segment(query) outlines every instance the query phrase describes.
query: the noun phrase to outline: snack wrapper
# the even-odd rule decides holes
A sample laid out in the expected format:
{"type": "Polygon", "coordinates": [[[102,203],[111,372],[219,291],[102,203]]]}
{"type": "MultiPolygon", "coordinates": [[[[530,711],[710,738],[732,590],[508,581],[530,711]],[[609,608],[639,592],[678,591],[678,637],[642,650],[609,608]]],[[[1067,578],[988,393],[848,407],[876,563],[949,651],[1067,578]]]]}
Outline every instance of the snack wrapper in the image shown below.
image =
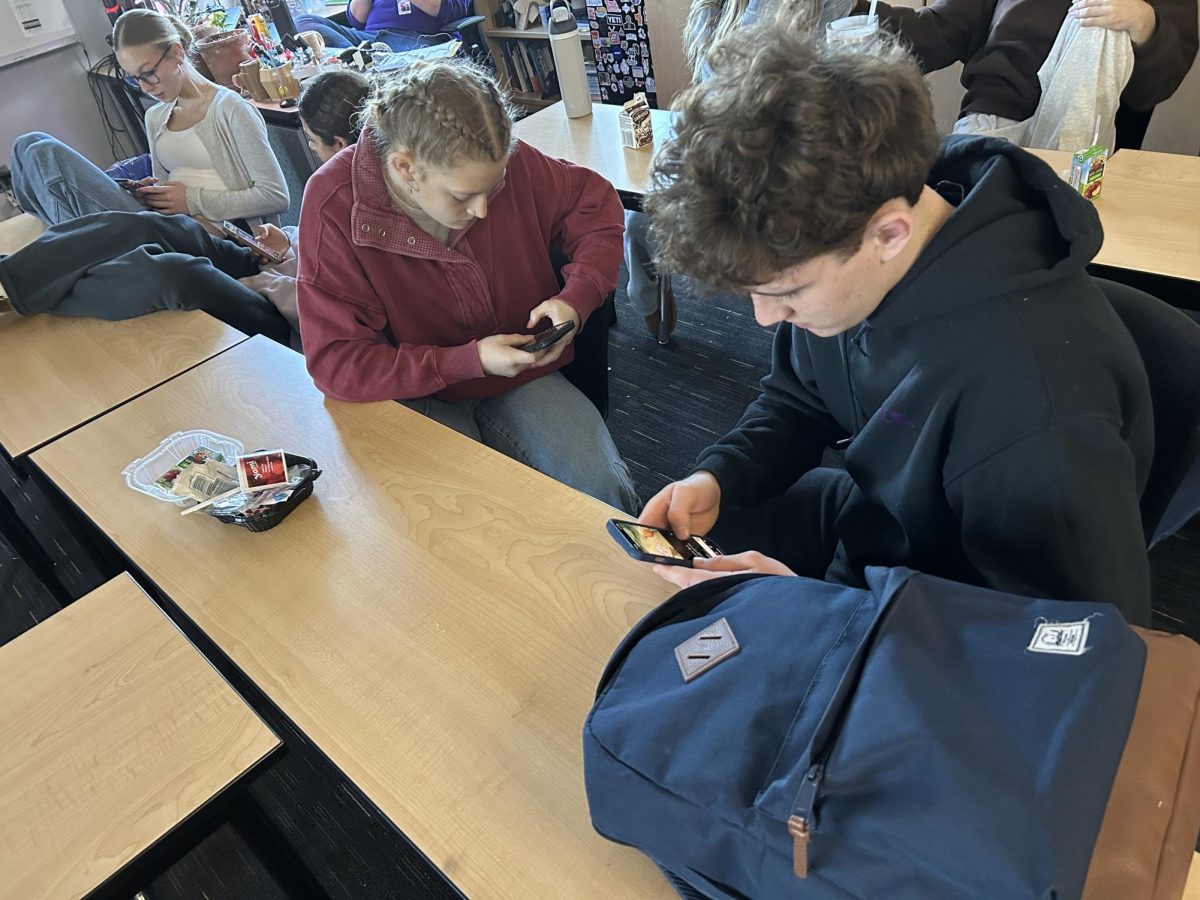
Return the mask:
{"type": "Polygon", "coordinates": [[[158,478],[154,483],[173,494],[201,502],[229,491],[238,486],[236,471],[232,466],[226,463],[223,455],[206,447],[200,447],[158,478]]]}
{"type": "Polygon", "coordinates": [[[622,145],[632,149],[639,149],[649,146],[653,143],[653,132],[650,107],[645,93],[637,93],[631,101],[625,103],[619,117],[622,145]]]}

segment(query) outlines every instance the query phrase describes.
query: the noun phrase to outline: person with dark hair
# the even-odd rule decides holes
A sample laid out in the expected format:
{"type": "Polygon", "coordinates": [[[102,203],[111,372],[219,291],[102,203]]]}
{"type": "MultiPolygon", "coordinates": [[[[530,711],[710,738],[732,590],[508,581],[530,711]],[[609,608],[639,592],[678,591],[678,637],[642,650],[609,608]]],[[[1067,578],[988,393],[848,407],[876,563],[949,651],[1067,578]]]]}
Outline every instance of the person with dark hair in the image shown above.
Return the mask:
{"type": "Polygon", "coordinates": [[[192,33],[177,17],[153,10],[135,9],[121,15],[112,32],[114,53],[129,82],[157,100],[144,116],[153,176],[124,188],[72,148],[39,131],[21,135],[15,140],[10,163],[14,193],[21,208],[52,226],[76,217],[111,210],[132,212],[147,209],[166,214],[182,214],[217,222],[227,219],[257,220],[287,210],[290,199],[283,174],[271,148],[262,116],[247,100],[202,76],[191,63],[192,33]]]}
{"type": "MultiPolygon", "coordinates": [[[[284,259],[275,263],[233,241],[214,236],[192,217],[149,212],[111,211],[77,217],[49,228],[32,243],[8,257],[0,256],[0,312],[92,317],[113,320],[131,318],[163,309],[201,309],[247,334],[263,334],[285,344],[299,347],[296,305],[297,229],[262,225],[256,237],[284,259]]],[[[371,89],[367,79],[355,71],[330,71],[307,81],[299,105],[300,122],[313,150],[323,162],[358,139],[357,114],[371,89]]]]}
{"type": "Polygon", "coordinates": [[[302,129],[310,147],[324,162],[340,150],[355,143],[361,130],[360,118],[363,106],[371,90],[371,84],[367,77],[354,69],[344,68],[324,71],[306,81],[298,107],[302,129]]]}
{"type": "Polygon", "coordinates": [[[771,371],[735,429],[702,453],[692,475],[663,489],[646,506],[640,521],[687,536],[707,534],[733,556],[658,571],[680,586],[738,571],[807,575],[862,587],[866,566],[906,566],[950,579],[1031,596],[1113,602],[1135,624],[1149,621],[1149,568],[1138,506],[1155,451],[1148,379],[1135,343],[1085,267],[1101,245],[1096,211],[1041,161],[1007,141],[964,135],[938,140],[928,93],[917,64],[886,34],[867,44],[828,43],[804,24],[734,32],[710,53],[711,77],[679,98],[674,140],[658,153],[646,205],[662,256],[671,268],[749,295],[760,325],[777,326],[771,371]],[[829,447],[844,448],[844,469],[820,468],[829,447]]]}

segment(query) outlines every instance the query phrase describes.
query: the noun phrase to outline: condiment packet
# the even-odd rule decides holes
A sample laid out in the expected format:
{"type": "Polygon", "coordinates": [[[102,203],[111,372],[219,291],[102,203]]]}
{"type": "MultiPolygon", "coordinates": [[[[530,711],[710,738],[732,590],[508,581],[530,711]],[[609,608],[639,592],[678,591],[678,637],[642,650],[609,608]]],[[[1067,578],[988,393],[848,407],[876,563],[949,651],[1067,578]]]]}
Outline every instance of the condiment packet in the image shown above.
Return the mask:
{"type": "Polygon", "coordinates": [[[158,478],[155,483],[172,494],[203,501],[236,488],[238,483],[235,469],[226,463],[223,455],[205,447],[201,447],[158,478]]]}
{"type": "Polygon", "coordinates": [[[236,460],[237,480],[244,492],[256,492],[288,484],[289,478],[284,451],[280,450],[266,451],[238,456],[236,460]]]}

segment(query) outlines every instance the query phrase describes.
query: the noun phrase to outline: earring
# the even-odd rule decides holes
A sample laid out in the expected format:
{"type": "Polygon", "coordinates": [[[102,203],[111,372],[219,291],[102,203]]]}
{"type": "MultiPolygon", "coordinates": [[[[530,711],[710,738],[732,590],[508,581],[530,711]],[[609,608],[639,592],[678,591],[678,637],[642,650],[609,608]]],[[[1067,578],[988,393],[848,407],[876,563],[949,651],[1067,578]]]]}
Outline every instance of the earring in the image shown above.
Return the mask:
{"type": "Polygon", "coordinates": [[[415,180],[409,180],[408,185],[409,190],[411,194],[415,194],[419,190],[415,180]]]}

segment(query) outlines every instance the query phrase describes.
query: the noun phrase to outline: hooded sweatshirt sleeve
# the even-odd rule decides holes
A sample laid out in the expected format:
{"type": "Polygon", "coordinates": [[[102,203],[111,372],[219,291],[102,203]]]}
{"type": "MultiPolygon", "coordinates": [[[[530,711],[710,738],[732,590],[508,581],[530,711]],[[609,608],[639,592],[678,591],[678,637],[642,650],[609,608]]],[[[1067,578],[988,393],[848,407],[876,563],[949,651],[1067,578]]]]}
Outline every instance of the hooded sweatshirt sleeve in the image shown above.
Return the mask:
{"type": "Polygon", "coordinates": [[[1082,415],[1056,420],[1016,440],[949,480],[945,493],[961,524],[961,543],[969,560],[989,587],[1028,596],[1108,602],[1117,606],[1131,623],[1150,624],[1150,581],[1145,539],[1138,515],[1140,486],[1132,475],[1138,468],[1132,452],[1117,425],[1104,416],[1082,415]]]}
{"type": "Polygon", "coordinates": [[[1195,0],[1156,0],[1153,4],[1157,21],[1154,33],[1144,44],[1134,47],[1134,67],[1132,75],[1122,94],[1122,102],[1133,109],[1147,110],[1172,96],[1190,69],[1197,54],[1199,25],[1195,0]]]}
{"type": "Polygon", "coordinates": [[[842,436],[844,431],[829,412],[818,393],[808,360],[807,347],[796,341],[797,329],[784,323],[779,326],[774,340],[772,370],[762,381],[760,395],[746,410],[733,430],[701,454],[695,469],[710,471],[720,484],[722,506],[731,507],[753,503],[786,491],[802,474],[819,465],[824,450],[842,436]]]}
{"type": "MultiPolygon", "coordinates": [[[[992,0],[935,0],[930,5],[915,9],[878,2],[876,12],[882,25],[892,32],[901,36],[910,47],[926,74],[945,68],[957,62],[965,62],[970,52],[987,34],[995,4],[992,0]]],[[[868,0],[856,0],[850,14],[866,14],[870,5],[868,0]]]]}

